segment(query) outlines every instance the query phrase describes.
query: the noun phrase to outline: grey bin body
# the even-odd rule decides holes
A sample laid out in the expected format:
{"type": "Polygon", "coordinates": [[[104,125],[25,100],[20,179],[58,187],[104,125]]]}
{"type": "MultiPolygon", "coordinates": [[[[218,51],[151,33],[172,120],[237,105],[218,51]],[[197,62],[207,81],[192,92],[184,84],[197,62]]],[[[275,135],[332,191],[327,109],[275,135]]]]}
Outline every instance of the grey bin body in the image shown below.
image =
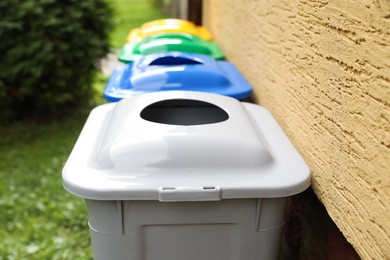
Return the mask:
{"type": "Polygon", "coordinates": [[[154,93],[136,96],[114,103],[103,105],[93,110],[63,170],[63,186],[70,192],[85,199],[88,210],[94,259],[164,260],[199,259],[206,260],[257,260],[278,259],[281,232],[284,222],[286,197],[303,192],[310,184],[310,170],[268,111],[257,105],[240,102],[232,98],[212,94],[195,92],[169,91],[162,93],[154,93]]]}

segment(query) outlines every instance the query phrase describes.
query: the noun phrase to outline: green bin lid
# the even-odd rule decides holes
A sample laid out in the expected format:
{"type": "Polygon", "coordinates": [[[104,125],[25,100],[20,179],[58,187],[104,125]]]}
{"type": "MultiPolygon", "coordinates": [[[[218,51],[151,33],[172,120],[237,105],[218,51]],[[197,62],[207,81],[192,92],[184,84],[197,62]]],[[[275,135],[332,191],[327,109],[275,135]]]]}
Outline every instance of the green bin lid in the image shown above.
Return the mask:
{"type": "Polygon", "coordinates": [[[176,51],[201,54],[210,56],[216,59],[224,59],[225,56],[223,52],[217,44],[211,41],[206,41],[199,37],[194,35],[183,33],[165,33],[163,34],[154,35],[144,39],[138,43],[127,43],[121,50],[118,57],[119,61],[126,63],[131,62],[143,56],[156,53],[176,51]]]}

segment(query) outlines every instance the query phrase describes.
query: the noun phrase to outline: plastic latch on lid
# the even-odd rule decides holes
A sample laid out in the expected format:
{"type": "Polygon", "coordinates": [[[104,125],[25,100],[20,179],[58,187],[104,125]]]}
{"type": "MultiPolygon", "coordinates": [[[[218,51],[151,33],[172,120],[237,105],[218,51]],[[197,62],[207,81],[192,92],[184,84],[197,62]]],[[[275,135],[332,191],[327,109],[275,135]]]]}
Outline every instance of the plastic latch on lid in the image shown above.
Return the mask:
{"type": "Polygon", "coordinates": [[[221,200],[220,191],[219,187],[209,186],[202,187],[159,187],[159,201],[164,202],[187,201],[217,201],[221,200]]]}

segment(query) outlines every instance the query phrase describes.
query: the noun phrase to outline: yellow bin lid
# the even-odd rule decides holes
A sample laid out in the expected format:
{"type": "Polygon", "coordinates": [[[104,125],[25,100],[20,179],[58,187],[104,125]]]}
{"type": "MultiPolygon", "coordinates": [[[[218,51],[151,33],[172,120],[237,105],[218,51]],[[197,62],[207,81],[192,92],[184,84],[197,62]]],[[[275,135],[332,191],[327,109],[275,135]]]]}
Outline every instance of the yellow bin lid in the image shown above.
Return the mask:
{"type": "Polygon", "coordinates": [[[140,28],[136,28],[131,30],[127,37],[127,42],[138,42],[144,38],[155,34],[162,33],[188,33],[202,38],[208,41],[212,39],[212,35],[205,27],[196,25],[192,22],[184,20],[178,19],[160,19],[144,23],[140,28]]]}

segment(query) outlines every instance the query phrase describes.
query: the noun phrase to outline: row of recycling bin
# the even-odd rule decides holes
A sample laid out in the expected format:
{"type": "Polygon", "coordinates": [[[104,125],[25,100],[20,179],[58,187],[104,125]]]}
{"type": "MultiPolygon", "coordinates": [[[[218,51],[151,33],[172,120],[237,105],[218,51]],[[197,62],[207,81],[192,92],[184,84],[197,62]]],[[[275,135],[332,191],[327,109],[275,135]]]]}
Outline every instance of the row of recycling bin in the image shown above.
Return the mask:
{"type": "Polygon", "coordinates": [[[172,19],[154,21],[147,23],[139,29],[135,29],[130,32],[127,42],[118,55],[118,59],[126,64],[115,69],[112,74],[103,94],[105,99],[110,102],[117,101],[123,98],[148,92],[177,90],[190,91],[203,91],[228,96],[242,100],[249,98],[252,92],[252,87],[233,64],[224,60],[225,56],[220,47],[215,43],[211,41],[211,35],[206,28],[195,25],[188,21],[172,19]]]}
{"type": "Polygon", "coordinates": [[[128,63],[114,70],[104,92],[104,97],[109,101],[118,101],[99,106],[92,111],[63,170],[63,184],[66,190],[84,199],[87,204],[94,259],[165,260],[194,259],[211,260],[258,260],[277,259],[282,229],[284,225],[286,198],[301,192],[310,185],[310,170],[271,114],[262,106],[239,101],[250,97],[252,88],[232,63],[222,61],[223,55],[217,44],[211,42],[211,36],[206,29],[183,20],[170,19],[149,22],[129,34],[127,42],[118,58],[128,63]],[[192,50],[183,48],[199,41],[203,43],[192,50]],[[180,24],[187,25],[185,33],[176,31],[180,24]],[[180,46],[179,39],[186,45],[180,46]]]}

